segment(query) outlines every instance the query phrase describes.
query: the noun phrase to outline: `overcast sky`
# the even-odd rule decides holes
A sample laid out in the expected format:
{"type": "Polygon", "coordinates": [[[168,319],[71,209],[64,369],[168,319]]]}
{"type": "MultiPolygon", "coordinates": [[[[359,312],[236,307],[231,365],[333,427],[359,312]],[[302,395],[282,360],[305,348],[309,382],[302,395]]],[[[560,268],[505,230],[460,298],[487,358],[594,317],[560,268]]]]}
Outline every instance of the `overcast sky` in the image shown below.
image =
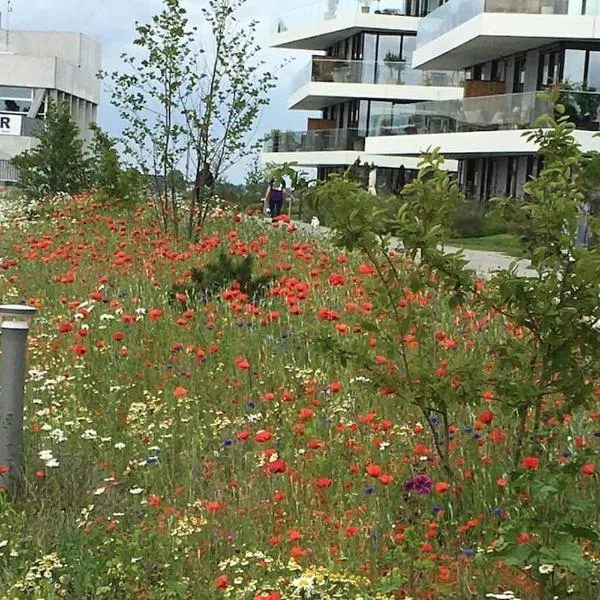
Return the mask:
{"type": "MultiPolygon", "coordinates": [[[[161,0],[12,0],[12,11],[10,15],[10,28],[15,29],[73,31],[85,33],[103,44],[103,61],[105,70],[111,71],[120,68],[120,55],[130,50],[136,21],[144,23],[161,9],[161,0]]],[[[279,79],[278,85],[272,94],[271,104],[263,113],[258,127],[260,135],[274,128],[301,130],[306,129],[306,119],[309,113],[287,110],[287,98],[290,93],[290,81],[308,60],[310,54],[302,51],[272,50],[265,50],[265,58],[271,65],[278,65],[283,59],[295,57],[294,62],[278,73],[279,79]]],[[[326,0],[248,0],[240,16],[244,19],[259,19],[258,42],[266,48],[279,18],[283,17],[289,26],[322,19],[326,0]]],[[[119,135],[121,125],[115,110],[109,105],[109,94],[104,89],[100,111],[100,124],[113,135],[119,135]]],[[[192,21],[200,18],[200,9],[208,4],[207,0],[188,0],[184,2],[192,21]]],[[[236,183],[243,181],[246,165],[238,165],[230,170],[227,178],[236,183]]],[[[2,27],[6,25],[6,9],[8,0],[0,0],[0,10],[3,14],[2,27]]],[[[342,4],[355,2],[355,0],[341,0],[342,4]]]]}

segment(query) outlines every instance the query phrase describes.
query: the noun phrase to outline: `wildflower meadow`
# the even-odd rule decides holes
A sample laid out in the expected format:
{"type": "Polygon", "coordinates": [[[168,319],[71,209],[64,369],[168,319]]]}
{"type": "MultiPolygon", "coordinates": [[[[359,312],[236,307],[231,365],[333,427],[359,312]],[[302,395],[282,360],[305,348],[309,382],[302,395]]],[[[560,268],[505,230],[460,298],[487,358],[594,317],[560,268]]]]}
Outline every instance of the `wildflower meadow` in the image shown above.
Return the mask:
{"type": "MultiPolygon", "coordinates": [[[[458,268],[460,257],[447,260],[423,250],[420,261],[410,257],[410,235],[405,240],[406,251],[390,248],[379,259],[372,246],[347,251],[285,219],[272,223],[231,210],[214,209],[192,242],[165,235],[151,204],[125,205],[85,194],[51,200],[27,218],[7,217],[0,227],[0,297],[4,303],[26,303],[39,309],[29,339],[25,426],[25,470],[19,492],[0,494],[0,599],[171,599],[495,599],[598,598],[600,395],[597,361],[585,360],[597,341],[596,323],[571,319],[573,302],[584,302],[598,288],[570,277],[589,254],[576,255],[568,272],[555,280],[547,269],[539,296],[508,274],[488,282],[458,268]],[[189,287],[193,270],[213,264],[221,254],[236,262],[252,256],[253,273],[264,282],[251,297],[236,280],[211,289],[189,287]],[[560,350],[564,372],[553,361],[560,350]]],[[[409,190],[423,207],[439,203],[440,189],[453,193],[446,176],[432,168],[409,190]]],[[[357,218],[350,203],[347,218],[357,218]]]]}

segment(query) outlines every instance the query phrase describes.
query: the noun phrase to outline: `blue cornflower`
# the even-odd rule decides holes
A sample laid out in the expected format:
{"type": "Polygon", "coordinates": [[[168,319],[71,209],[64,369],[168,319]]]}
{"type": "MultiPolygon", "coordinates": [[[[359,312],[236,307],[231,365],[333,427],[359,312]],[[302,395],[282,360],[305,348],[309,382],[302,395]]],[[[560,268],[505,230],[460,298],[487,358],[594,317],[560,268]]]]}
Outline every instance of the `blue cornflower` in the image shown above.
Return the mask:
{"type": "Polygon", "coordinates": [[[225,447],[227,447],[232,446],[234,442],[233,440],[228,438],[229,439],[225,439],[223,443],[225,447]]]}
{"type": "Polygon", "coordinates": [[[432,509],[433,513],[437,514],[438,513],[442,510],[442,507],[438,504],[437,504],[432,507],[432,509]]]}
{"type": "Polygon", "coordinates": [[[572,457],[573,455],[573,454],[570,450],[566,450],[561,453],[561,455],[562,457],[567,458],[567,459],[572,457]]]}
{"type": "Polygon", "coordinates": [[[493,509],[492,514],[495,516],[501,516],[504,514],[504,510],[500,507],[497,507],[493,509]]]}
{"type": "Polygon", "coordinates": [[[375,489],[373,487],[369,486],[370,487],[365,488],[364,492],[367,494],[371,494],[375,493],[375,489]]]}
{"type": "Polygon", "coordinates": [[[462,550],[462,554],[466,556],[475,556],[476,554],[476,550],[471,548],[467,548],[462,550]]]}

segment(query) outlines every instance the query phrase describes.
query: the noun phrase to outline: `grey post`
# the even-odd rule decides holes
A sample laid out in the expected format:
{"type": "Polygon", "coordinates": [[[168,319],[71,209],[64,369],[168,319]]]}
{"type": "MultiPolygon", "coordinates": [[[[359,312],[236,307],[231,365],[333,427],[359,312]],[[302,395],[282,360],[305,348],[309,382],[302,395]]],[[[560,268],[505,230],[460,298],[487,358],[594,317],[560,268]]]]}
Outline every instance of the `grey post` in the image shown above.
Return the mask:
{"type": "Polygon", "coordinates": [[[2,305],[0,309],[0,322],[2,354],[0,360],[0,467],[8,467],[8,472],[4,473],[0,472],[0,489],[12,487],[9,483],[15,483],[19,480],[22,473],[22,451],[23,429],[24,393],[26,366],[27,337],[31,321],[37,310],[33,307],[17,305],[2,305]]]}

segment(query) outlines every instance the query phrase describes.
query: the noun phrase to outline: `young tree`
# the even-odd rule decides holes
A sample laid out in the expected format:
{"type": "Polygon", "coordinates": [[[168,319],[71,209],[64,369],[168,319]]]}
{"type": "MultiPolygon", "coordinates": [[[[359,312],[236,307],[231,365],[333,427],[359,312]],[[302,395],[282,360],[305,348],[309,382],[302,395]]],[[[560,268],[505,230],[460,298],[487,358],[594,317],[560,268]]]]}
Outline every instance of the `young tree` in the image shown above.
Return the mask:
{"type": "Polygon", "coordinates": [[[110,198],[116,198],[121,196],[120,182],[121,170],[119,155],[114,140],[95,123],[90,126],[94,136],[90,148],[90,184],[94,187],[100,190],[110,198]]]}
{"type": "Polygon", "coordinates": [[[31,150],[24,152],[13,159],[13,164],[19,172],[19,185],[28,197],[36,199],[62,192],[73,194],[83,190],[89,185],[89,163],[84,150],[84,145],[77,125],[71,117],[68,104],[64,103],[58,106],[53,103],[49,103],[45,119],[40,121],[37,133],[39,144],[31,150]]]}
{"type": "Polygon", "coordinates": [[[206,218],[215,182],[237,161],[258,145],[248,141],[261,110],[268,102],[268,92],[274,85],[275,77],[264,69],[264,61],[251,59],[261,50],[255,40],[256,20],[244,25],[238,20],[237,13],[247,0],[210,0],[207,8],[202,9],[204,20],[202,29],[208,29],[208,42],[201,47],[198,28],[190,26],[186,10],[181,5],[181,0],[163,0],[163,10],[146,25],[137,25],[134,44],[143,50],[143,58],[123,54],[122,58],[129,69],[129,73],[102,73],[114,82],[112,101],[127,124],[123,134],[123,142],[127,155],[147,173],[156,176],[155,188],[163,227],[179,233],[180,205],[175,188],[169,176],[186,159],[193,174],[194,185],[188,208],[187,235],[193,238],[197,225],[206,218]]]}
{"type": "Polygon", "coordinates": [[[176,235],[179,227],[179,215],[175,182],[170,175],[174,173],[186,150],[186,142],[181,105],[192,92],[199,79],[195,67],[193,45],[196,28],[190,27],[186,11],[180,5],[180,0],[163,0],[163,10],[152,18],[151,23],[143,25],[136,23],[137,36],[132,44],[144,50],[143,58],[125,54],[121,56],[129,72],[100,73],[101,77],[110,79],[114,85],[111,100],[126,124],[121,139],[126,156],[147,176],[151,177],[155,194],[157,212],[166,231],[172,223],[176,235]]]}

